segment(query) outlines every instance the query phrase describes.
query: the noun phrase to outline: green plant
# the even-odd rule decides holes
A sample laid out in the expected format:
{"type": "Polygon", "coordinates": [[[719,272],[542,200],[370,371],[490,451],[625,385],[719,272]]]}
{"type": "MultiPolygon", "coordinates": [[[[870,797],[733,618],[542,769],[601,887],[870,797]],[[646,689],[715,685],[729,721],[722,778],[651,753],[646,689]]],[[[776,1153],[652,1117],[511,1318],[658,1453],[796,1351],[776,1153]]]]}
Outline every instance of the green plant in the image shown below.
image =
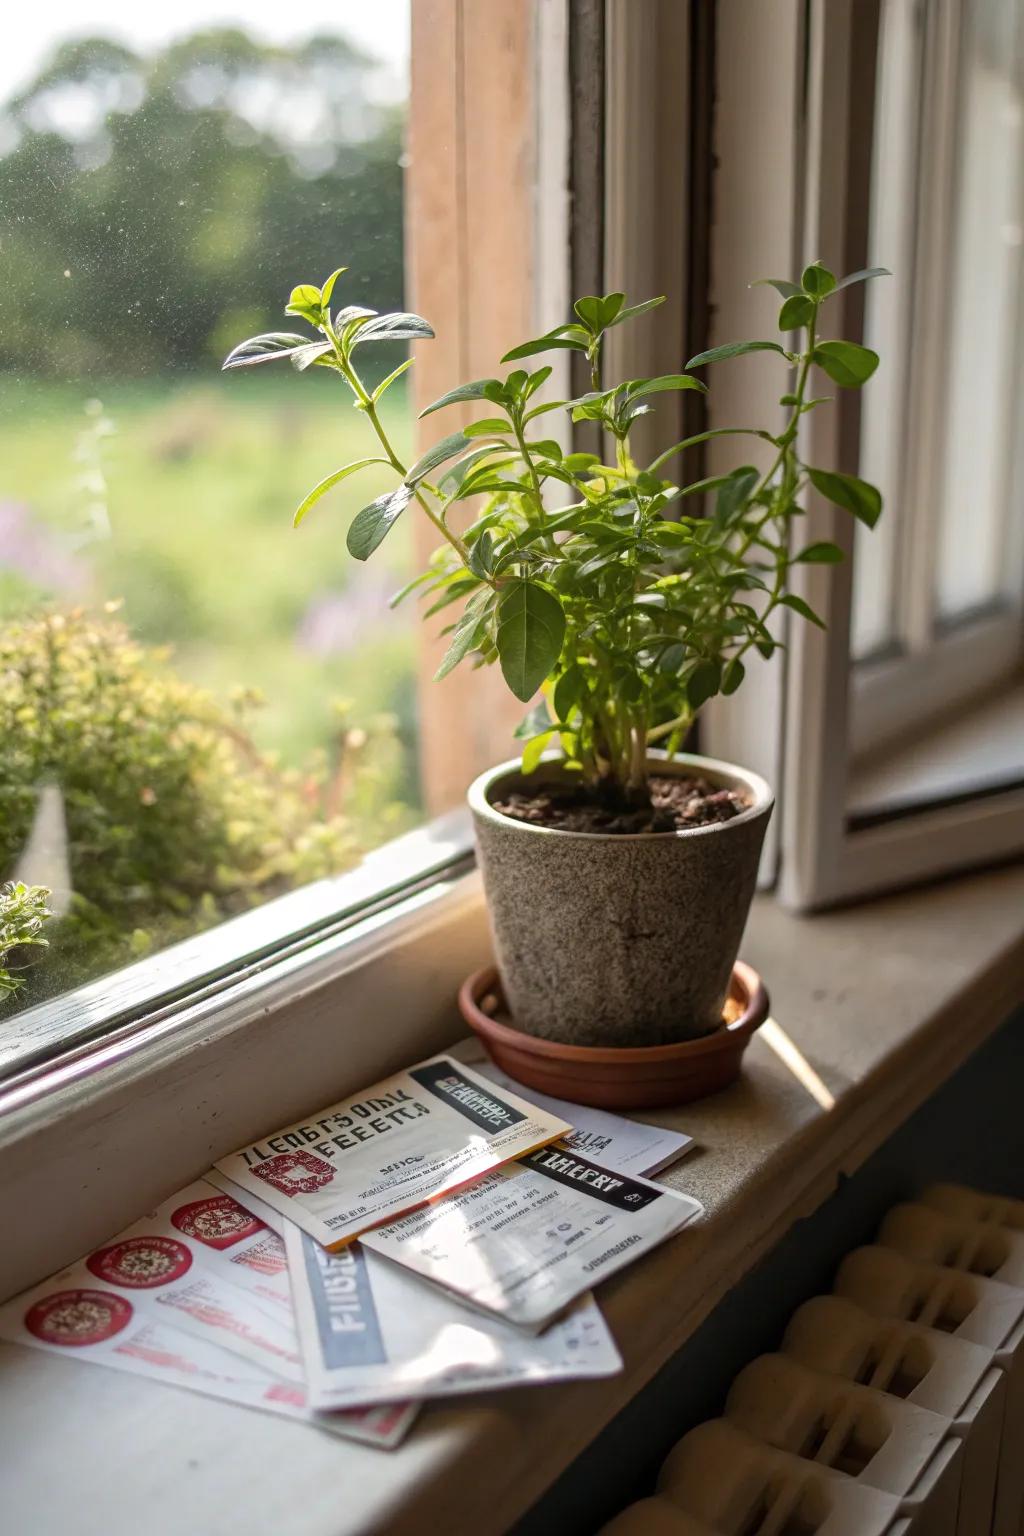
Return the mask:
{"type": "Polygon", "coordinates": [[[316,755],[303,770],[285,770],[255,746],[246,723],[258,699],[240,692],[229,708],[174,674],[166,652],[140,647],[110,611],[99,616],[75,611],[39,614],[4,625],[0,638],[0,871],[12,869],[28,839],[40,786],[51,783],[61,789],[73,898],[55,930],[59,938],[32,978],[32,999],[186,935],[298,885],[345,868],[395,827],[385,808],[382,822],[371,815],[394,744],[389,721],[378,721],[370,731],[350,727],[342,707],[332,751],[316,755]]]}
{"type": "Polygon", "coordinates": [[[14,952],[31,947],[46,947],[49,941],[40,934],[44,923],[52,915],[47,905],[50,891],[43,886],[29,886],[20,881],[12,881],[0,886],[0,1003],[21,988],[25,982],[13,972],[23,968],[24,962],[10,958],[14,952]]]}
{"type": "Polygon", "coordinates": [[[470,655],[478,666],[498,661],[511,692],[527,703],[543,688],[543,700],[521,726],[527,771],[555,738],[591,792],[614,801],[642,801],[647,797],[648,746],[659,741],[674,749],[708,699],[738,689],[749,650],[770,657],[779,646],[767,622],[781,606],[816,624],[822,621],[788,585],[794,565],[841,560],[839,547],[824,542],[791,549],[791,531],[809,487],[872,527],[882,511],[879,491],[855,476],[809,466],[799,457],[800,418],[825,402],[809,392],[815,368],[841,387],[859,388],[877,368],[878,356],[858,343],[819,338],[822,308],[839,289],[881,274],[882,268],[853,273],[840,282],[818,262],[797,283],[769,280],[782,298],[779,331],[800,334],[801,346],[758,340],[723,345],[689,360],[688,370],[757,350],[776,353],[796,375],[781,401],[790,414],[781,434],[757,428],[719,428],[671,445],[643,467],[634,462],[629,441],[632,424],[661,392],[706,389],[690,372],[606,385],[601,371],[607,331],[663,302],[660,297],[629,307],[621,293],[578,299],[573,320],[508,352],[502,361],[511,364],[560,348],[582,352],[590,363],[592,390],[576,400],[536,402],[552,368],[522,369],[461,385],[428,406],[422,416],[454,404],[477,403],[492,414],[442,439],[409,468],[398,459],[379,418],[377,403],[408,361],[370,392],[360,374],[357,355],[368,342],[432,336],[422,317],[348,307],[332,313],[330,302],[341,268],[323,284],[294,288],[286,311],[313,326],[319,340],[295,333],[260,334],[236,347],[223,366],[236,369],[287,357],[298,370],[324,366],[342,375],[384,453],[335,470],[310,491],[294,515],[296,525],[331,488],[371,464],[389,463],[399,484],[363,508],[348,527],[347,546],[354,558],[366,560],[413,501],[444,540],[428,569],[405,588],[431,598],[426,615],[459,604],[439,678],[470,655]],[[713,478],[679,485],[662,472],[687,449],[719,434],[751,437],[771,445],[768,468],[744,464],[713,478]],[[599,424],[615,452],[611,464],[592,453],[570,453],[542,434],[541,417],[562,409],[599,424]],[[465,532],[457,532],[451,514],[483,495],[483,509],[465,532]],[[709,515],[689,515],[679,504],[708,495],[709,515]]]}

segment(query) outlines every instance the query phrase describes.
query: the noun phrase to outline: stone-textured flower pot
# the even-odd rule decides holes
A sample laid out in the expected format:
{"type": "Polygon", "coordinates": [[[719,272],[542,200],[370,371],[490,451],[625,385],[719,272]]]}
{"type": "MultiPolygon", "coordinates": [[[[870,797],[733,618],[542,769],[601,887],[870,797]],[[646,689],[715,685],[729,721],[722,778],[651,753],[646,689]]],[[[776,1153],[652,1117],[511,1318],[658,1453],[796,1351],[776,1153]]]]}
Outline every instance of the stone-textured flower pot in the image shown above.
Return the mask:
{"type": "Polygon", "coordinates": [[[521,822],[495,811],[492,801],[511,789],[561,777],[561,763],[548,758],[527,782],[515,761],[498,766],[474,780],[469,793],[503,993],[516,1027],[532,1035],[580,1046],[650,1046],[697,1038],[718,1027],[753,894],[762,842],[774,799],[765,781],[738,767],[709,758],[652,754],[652,766],[659,774],[698,774],[716,785],[740,790],[750,807],[728,822],[668,833],[618,834],[569,832],[521,822]]]}

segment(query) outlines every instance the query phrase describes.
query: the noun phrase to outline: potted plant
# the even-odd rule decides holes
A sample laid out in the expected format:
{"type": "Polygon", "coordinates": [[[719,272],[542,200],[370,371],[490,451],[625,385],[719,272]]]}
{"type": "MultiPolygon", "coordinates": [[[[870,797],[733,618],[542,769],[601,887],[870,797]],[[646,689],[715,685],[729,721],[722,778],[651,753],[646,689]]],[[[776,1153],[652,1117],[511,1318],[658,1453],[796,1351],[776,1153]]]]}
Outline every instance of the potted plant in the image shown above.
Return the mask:
{"type": "Polygon", "coordinates": [[[842,559],[838,546],[795,541],[803,493],[810,487],[871,527],[882,511],[879,491],[858,477],[806,465],[800,455],[800,418],[825,403],[815,392],[818,373],[845,389],[861,386],[877,367],[878,356],[858,343],[820,338],[828,300],[843,287],[880,274],[876,268],[839,280],[817,262],[796,283],[771,281],[781,296],[780,340],[741,341],[700,354],[674,375],[609,383],[601,366],[607,332],[663,302],[657,298],[630,307],[621,293],[579,299],[571,321],[506,353],[507,373],[458,386],[426,408],[423,417],[465,401],[480,405],[483,418],[442,438],[410,467],[399,461],[377,409],[408,361],[371,389],[364,379],[363,349],[375,341],[430,337],[432,329],[420,316],[330,306],[341,268],[322,285],[294,289],[286,312],[307,321],[315,334],[271,333],[235,347],[223,366],[234,369],[288,357],[298,370],[324,366],[341,375],[380,445],[375,455],[339,468],[312,489],[295,512],[296,525],[330,489],[370,464],[389,463],[397,485],[356,514],[347,532],[348,551],[365,561],[410,504],[434,525],[441,543],[428,568],[404,589],[427,599],[426,615],[454,614],[438,679],[461,663],[498,664],[513,695],[531,707],[520,729],[523,754],[479,777],[469,790],[505,999],[517,1032],[560,1051],[677,1046],[717,1032],[752,895],[772,794],[764,781],[744,769],[679,751],[704,704],[741,686],[748,653],[771,657],[780,644],[768,622],[781,607],[814,624],[822,621],[789,586],[794,566],[842,559]],[[648,464],[634,462],[629,430],[663,391],[706,390],[697,373],[708,363],[754,351],[775,352],[787,374],[785,429],[718,429],[669,445],[648,464]],[[726,431],[770,444],[768,468],[742,463],[725,474],[687,484],[675,473],[689,447],[726,431]],[[590,365],[592,390],[576,400],[538,402],[552,369],[519,365],[556,348],[583,352],[590,365]],[[555,412],[600,425],[608,453],[568,452],[544,430],[555,412]],[[476,510],[471,526],[457,532],[456,519],[466,502],[476,510]]]}

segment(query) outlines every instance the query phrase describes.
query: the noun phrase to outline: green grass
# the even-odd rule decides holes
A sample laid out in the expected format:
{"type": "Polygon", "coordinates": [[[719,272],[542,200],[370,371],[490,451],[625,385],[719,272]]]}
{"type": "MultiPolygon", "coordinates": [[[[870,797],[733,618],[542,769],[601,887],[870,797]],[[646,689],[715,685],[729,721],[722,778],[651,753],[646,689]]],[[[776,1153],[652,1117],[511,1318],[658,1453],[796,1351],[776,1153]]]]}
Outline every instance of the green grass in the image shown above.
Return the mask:
{"type": "MultiPolygon", "coordinates": [[[[172,646],[178,672],[225,697],[235,688],[257,689],[267,700],[253,727],[260,742],[294,764],[331,737],[333,698],[350,699],[355,722],[386,712],[396,714],[406,749],[401,782],[391,787],[405,801],[415,800],[414,608],[388,613],[384,599],[412,573],[411,530],[400,522],[369,566],[356,566],[343,543],[351,515],[395,481],[392,472],[375,466],[346,482],[314,508],[299,530],[292,529],[292,512],[307,490],[333,468],[373,452],[372,436],[338,380],[312,372],[298,379],[292,373],[197,376],[77,387],[5,381],[0,388],[0,503],[14,503],[51,550],[71,552],[85,587],[72,593],[48,586],[25,569],[24,542],[15,538],[0,570],[0,616],[43,603],[123,601],[122,615],[139,639],[172,646]],[[325,606],[349,630],[341,647],[320,655],[305,642],[313,613],[325,606]],[[96,445],[85,404],[98,396],[116,431],[96,445]],[[97,445],[106,484],[105,497],[87,485],[97,445]],[[109,529],[89,510],[104,503],[109,529]]],[[[409,453],[411,422],[405,394],[398,385],[387,395],[385,420],[399,454],[409,453]]]]}

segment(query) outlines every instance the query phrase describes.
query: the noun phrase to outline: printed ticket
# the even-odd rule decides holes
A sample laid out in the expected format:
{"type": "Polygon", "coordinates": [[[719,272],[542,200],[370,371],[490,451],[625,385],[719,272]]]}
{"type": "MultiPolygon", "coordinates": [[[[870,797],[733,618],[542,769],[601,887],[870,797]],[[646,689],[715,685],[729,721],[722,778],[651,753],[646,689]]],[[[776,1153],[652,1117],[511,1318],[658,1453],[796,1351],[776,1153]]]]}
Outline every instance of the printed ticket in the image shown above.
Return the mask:
{"type": "Polygon", "coordinates": [[[528,1329],[539,1329],[561,1314],[569,1304],[600,1281],[628,1265],[703,1212],[698,1201],[639,1178],[618,1174],[557,1144],[543,1148],[432,1205],[365,1234],[363,1245],[456,1294],[465,1302],[528,1329]]]}
{"type": "Polygon", "coordinates": [[[233,1402],[312,1422],[334,1433],[386,1448],[398,1444],[412,1421],[416,1406],[405,1401],[372,1409],[320,1416],[314,1413],[308,1399],[291,1305],[283,1243],[278,1235],[214,1187],[201,1182],[191,1186],[84,1259],[0,1307],[0,1339],[158,1380],[233,1402]],[[225,1271],[242,1280],[239,1285],[224,1277],[225,1271]]]}
{"type": "Polygon", "coordinates": [[[254,1194],[328,1248],[337,1249],[370,1228],[445,1195],[513,1159],[550,1143],[571,1128],[567,1122],[494,1085],[447,1056],[435,1057],[325,1109],[320,1115],[296,1124],[217,1161],[216,1167],[243,1190],[254,1194]]]}
{"type": "Polygon", "coordinates": [[[397,1392],[417,1398],[445,1397],[468,1392],[616,1374],[623,1363],[593,1297],[584,1297],[566,1316],[535,1338],[497,1319],[476,1314],[398,1266],[355,1243],[333,1255],[291,1223],[286,1224],[285,1238],[310,1401],[315,1408],[331,1408],[393,1400],[397,1392]]]}
{"type": "Polygon", "coordinates": [[[499,1087],[519,1094],[529,1102],[557,1117],[570,1118],[574,1128],[560,1139],[572,1151],[621,1173],[651,1177],[682,1157],[695,1146],[694,1138],[686,1134],[632,1120],[610,1112],[575,1104],[541,1093],[530,1087],[520,1084],[488,1059],[470,1063],[474,1071],[499,1087]]]}

